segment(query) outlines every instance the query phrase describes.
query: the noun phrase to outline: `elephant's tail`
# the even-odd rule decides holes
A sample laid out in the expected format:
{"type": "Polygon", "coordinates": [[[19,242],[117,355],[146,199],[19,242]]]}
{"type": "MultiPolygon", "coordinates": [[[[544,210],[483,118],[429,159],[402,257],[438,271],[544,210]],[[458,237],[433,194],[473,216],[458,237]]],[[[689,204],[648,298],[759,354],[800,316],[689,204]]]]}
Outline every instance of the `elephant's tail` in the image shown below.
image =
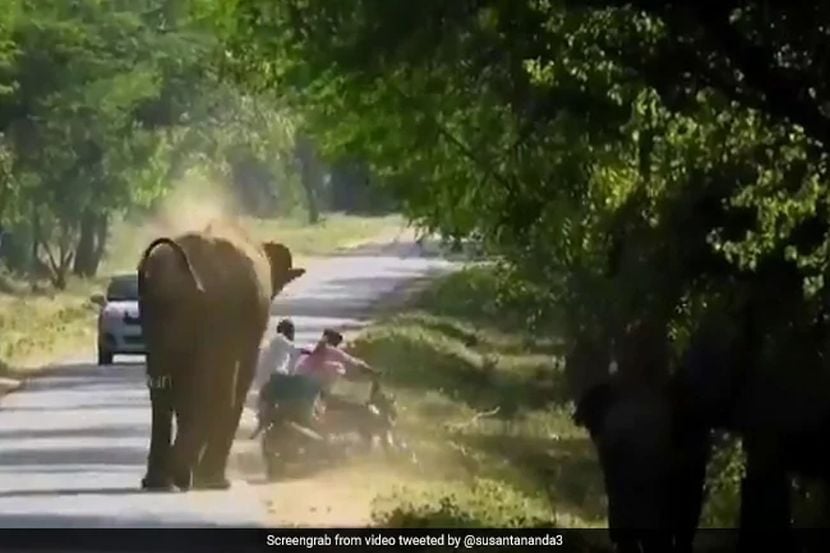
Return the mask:
{"type": "Polygon", "coordinates": [[[168,237],[163,237],[153,240],[145,250],[138,266],[139,291],[140,295],[144,287],[145,273],[144,266],[149,256],[156,247],[162,245],[168,245],[176,252],[184,264],[196,288],[199,292],[203,292],[204,288],[186,252],[176,240],[168,237]]]}

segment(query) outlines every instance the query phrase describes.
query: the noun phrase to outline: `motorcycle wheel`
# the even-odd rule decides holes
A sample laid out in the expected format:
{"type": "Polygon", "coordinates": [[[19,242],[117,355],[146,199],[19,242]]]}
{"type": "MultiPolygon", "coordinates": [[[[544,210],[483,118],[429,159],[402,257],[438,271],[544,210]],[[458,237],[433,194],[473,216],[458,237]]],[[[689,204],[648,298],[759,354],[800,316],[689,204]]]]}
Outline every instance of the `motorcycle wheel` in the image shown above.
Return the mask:
{"type": "Polygon", "coordinates": [[[266,476],[269,481],[275,481],[285,476],[287,466],[296,456],[296,451],[297,445],[291,435],[292,433],[282,425],[275,425],[266,430],[261,441],[261,450],[266,472],[266,476]]]}

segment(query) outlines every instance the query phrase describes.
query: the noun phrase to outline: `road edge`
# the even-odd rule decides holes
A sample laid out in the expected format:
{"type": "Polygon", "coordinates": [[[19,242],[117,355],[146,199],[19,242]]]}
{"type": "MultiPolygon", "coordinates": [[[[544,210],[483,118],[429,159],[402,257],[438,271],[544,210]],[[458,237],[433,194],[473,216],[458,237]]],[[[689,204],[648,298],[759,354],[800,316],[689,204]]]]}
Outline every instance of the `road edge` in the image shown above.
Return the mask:
{"type": "Polygon", "coordinates": [[[1,400],[4,396],[17,390],[22,386],[22,381],[17,379],[10,378],[4,377],[0,377],[0,398],[1,400]]]}

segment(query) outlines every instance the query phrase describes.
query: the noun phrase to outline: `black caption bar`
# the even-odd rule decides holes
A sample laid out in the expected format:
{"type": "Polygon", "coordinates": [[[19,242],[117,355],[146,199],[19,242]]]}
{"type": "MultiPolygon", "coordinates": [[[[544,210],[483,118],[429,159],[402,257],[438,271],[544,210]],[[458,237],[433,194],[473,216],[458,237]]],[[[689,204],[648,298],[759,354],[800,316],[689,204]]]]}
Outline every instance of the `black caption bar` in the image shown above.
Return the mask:
{"type": "MultiPolygon", "coordinates": [[[[606,530],[510,529],[208,529],[62,529],[0,530],[0,552],[76,553],[143,552],[150,553],[199,553],[218,552],[239,553],[269,551],[339,551],[350,549],[357,551],[375,550],[398,551],[404,550],[423,551],[562,551],[582,553],[614,551],[606,530]]],[[[738,535],[735,530],[711,531],[698,531],[695,550],[712,553],[737,551],[738,535]]],[[[805,532],[799,531],[786,536],[789,546],[775,551],[826,551],[830,533],[823,531],[805,532]]],[[[629,535],[652,545],[651,550],[671,552],[674,548],[662,533],[645,531],[629,535]]],[[[758,543],[780,543],[781,535],[769,542],[770,535],[756,534],[758,543]]]]}
{"type": "MultiPolygon", "coordinates": [[[[570,551],[602,551],[584,548],[585,536],[579,531],[531,530],[385,529],[127,529],[78,529],[38,530],[0,530],[0,551],[79,552],[184,552],[188,553],[270,551],[310,551],[354,549],[359,551],[376,549],[393,550],[429,550],[466,551],[485,549],[495,551],[507,549],[537,549],[570,551]]],[[[594,536],[601,539],[606,533],[597,531],[594,536]]]]}

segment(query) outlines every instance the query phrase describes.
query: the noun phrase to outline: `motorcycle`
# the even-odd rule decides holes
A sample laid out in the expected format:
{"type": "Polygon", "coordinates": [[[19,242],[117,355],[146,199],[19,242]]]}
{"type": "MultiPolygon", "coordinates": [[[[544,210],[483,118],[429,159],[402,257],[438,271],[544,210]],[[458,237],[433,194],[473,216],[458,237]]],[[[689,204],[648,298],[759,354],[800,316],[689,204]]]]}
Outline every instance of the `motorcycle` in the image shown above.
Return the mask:
{"type": "Polygon", "coordinates": [[[290,466],[298,464],[308,468],[318,463],[326,463],[349,454],[350,437],[357,437],[357,443],[370,450],[378,441],[388,453],[403,445],[399,444],[394,431],[397,415],[394,397],[383,391],[379,382],[374,378],[366,402],[349,401],[339,397],[320,394],[315,398],[311,417],[300,417],[294,405],[284,402],[262,403],[258,415],[259,423],[252,439],[261,434],[260,447],[268,479],[273,480],[285,474],[290,466]]]}

